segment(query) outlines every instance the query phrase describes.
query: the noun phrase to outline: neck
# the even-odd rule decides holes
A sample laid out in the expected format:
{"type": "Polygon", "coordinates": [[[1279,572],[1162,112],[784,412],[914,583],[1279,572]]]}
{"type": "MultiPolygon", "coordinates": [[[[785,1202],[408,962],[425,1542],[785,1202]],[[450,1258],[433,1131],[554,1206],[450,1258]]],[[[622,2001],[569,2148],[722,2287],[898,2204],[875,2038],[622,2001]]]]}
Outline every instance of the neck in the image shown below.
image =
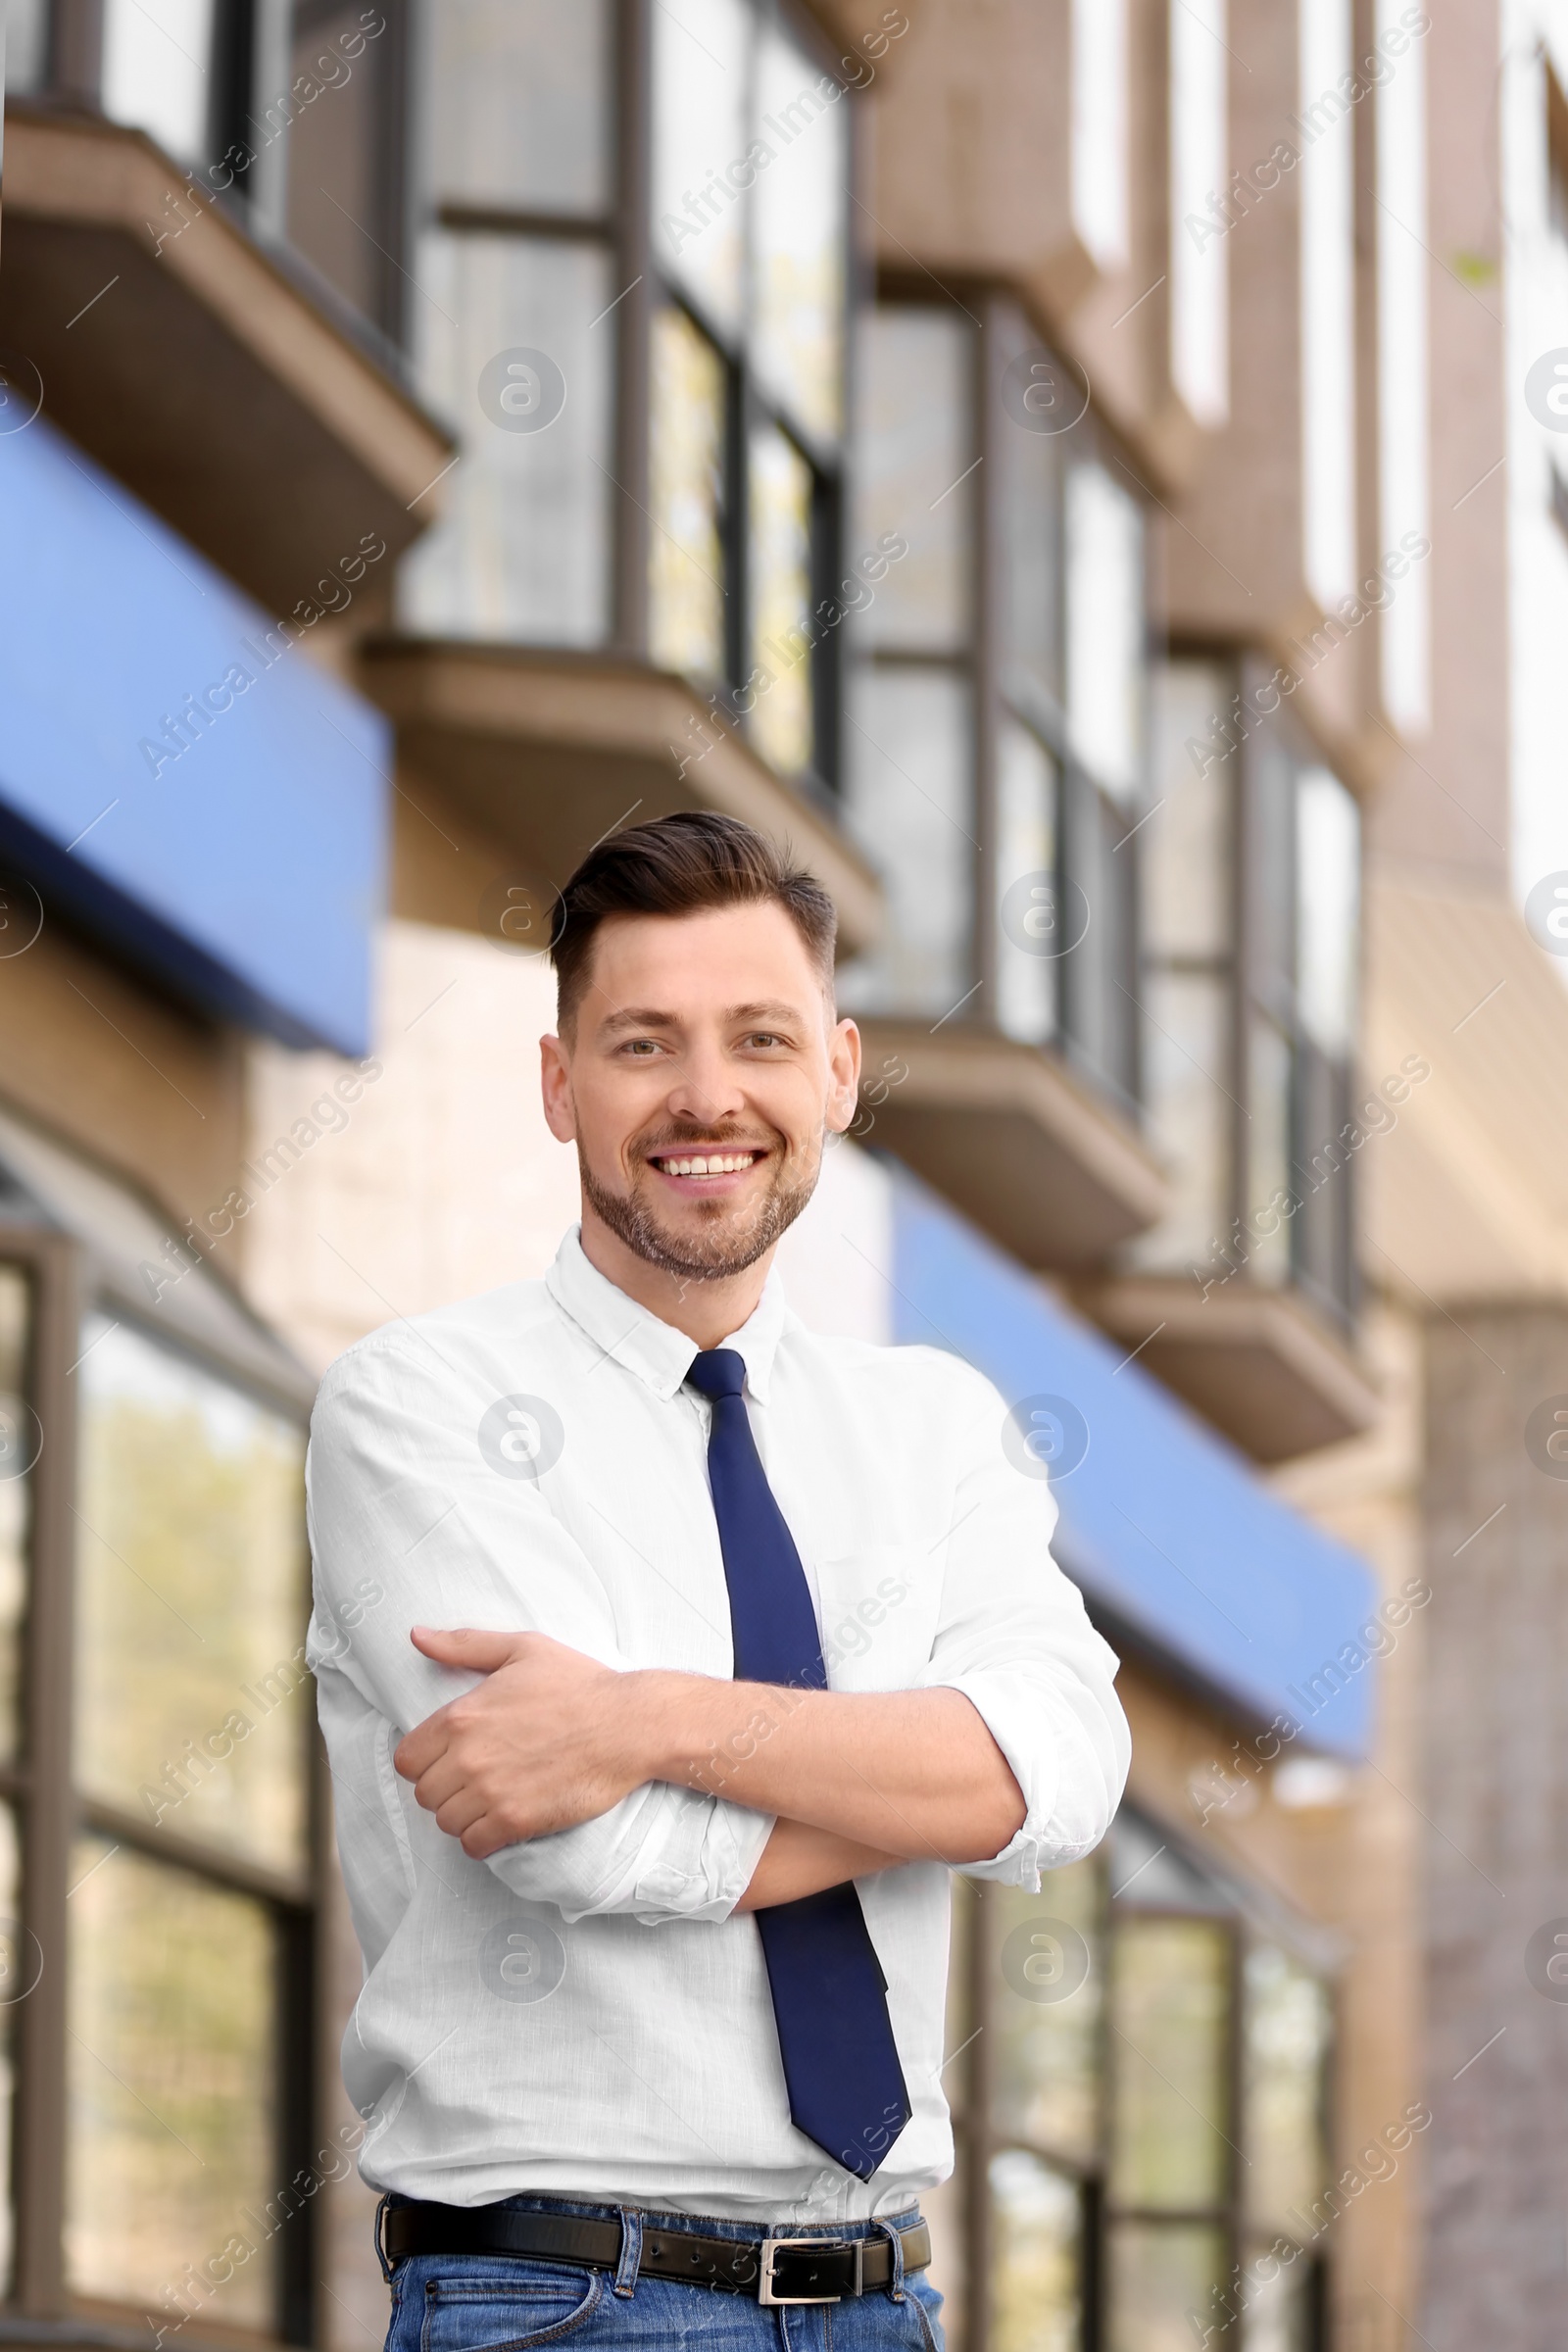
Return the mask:
{"type": "Polygon", "coordinates": [[[581,1209],[581,1243],[589,1262],[618,1289],[660,1320],[682,1332],[701,1349],[710,1348],[739,1330],[758,1307],[776,1250],[776,1244],[753,1264],[733,1276],[708,1280],[695,1279],[659,1266],[637,1254],[600,1217],[585,1198],[581,1209]]]}

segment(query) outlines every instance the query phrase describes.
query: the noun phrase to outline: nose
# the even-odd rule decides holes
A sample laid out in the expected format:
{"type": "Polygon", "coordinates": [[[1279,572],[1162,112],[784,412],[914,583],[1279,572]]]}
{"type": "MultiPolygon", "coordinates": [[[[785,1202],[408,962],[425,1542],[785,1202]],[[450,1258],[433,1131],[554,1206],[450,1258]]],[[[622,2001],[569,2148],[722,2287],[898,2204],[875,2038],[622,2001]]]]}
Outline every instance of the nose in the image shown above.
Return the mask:
{"type": "Polygon", "coordinates": [[[691,1124],[711,1126],[742,1114],[747,1100],[737,1074],[716,1043],[696,1042],[683,1058],[665,1102],[669,1115],[691,1124]]]}

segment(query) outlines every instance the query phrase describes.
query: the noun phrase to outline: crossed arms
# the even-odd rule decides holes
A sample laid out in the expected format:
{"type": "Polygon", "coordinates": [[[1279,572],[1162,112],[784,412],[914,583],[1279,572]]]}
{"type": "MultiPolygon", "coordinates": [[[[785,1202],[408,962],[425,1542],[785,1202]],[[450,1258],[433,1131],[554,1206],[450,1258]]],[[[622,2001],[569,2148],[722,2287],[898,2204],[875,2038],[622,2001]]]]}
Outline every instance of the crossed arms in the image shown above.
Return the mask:
{"type": "Polygon", "coordinates": [[[568,1830],[608,1812],[645,1783],[663,1782],[778,1817],[737,1908],[761,1909],[914,1859],[964,1863],[1001,1853],[1025,1823],[1026,1803],[1011,1769],[972,1702],[956,1689],[864,1694],[808,1691],[666,1671],[611,1669],[544,1635],[414,1629],[416,1648],[439,1664],[485,1675],[475,1688],[436,1711],[399,1743],[394,1761],[423,1809],[477,1861],[520,1841],[568,1830]]]}

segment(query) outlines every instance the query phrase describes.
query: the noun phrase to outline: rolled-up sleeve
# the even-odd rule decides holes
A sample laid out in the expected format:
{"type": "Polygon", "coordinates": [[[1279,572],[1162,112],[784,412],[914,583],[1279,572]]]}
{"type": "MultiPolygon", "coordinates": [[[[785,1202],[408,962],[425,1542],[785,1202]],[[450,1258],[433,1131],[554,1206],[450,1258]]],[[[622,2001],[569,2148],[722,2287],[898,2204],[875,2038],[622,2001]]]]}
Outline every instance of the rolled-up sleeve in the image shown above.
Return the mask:
{"type": "Polygon", "coordinates": [[[1006,1405],[990,1383],[951,1358],[948,1433],[958,1464],[937,1629],[922,1685],[959,1690],[980,1713],[1018,1783],[1027,1809],[1024,1823],[1003,1851],[961,1866],[971,1875],[1038,1890],[1041,1873],[1083,1857],[1102,1839],[1119,1803],[1130,1762],[1130,1734],[1114,1686],[1118,1658],[1089,1622],[1081,1594],[1056,1564],[1050,1547],[1057,1510],[1048,1483],[1014,1467],[1002,1444],[1006,1405]]]}
{"type": "MultiPolygon", "coordinates": [[[[545,1633],[621,1672],[631,1664],[617,1649],[609,1600],[594,1566],[530,1481],[497,1481],[476,1452],[471,1405],[439,1363],[377,1337],[330,1368],[316,1401],[307,1470],[308,1511],[314,1569],[314,1608],[307,1650],[343,1819],[383,1816],[387,1836],[353,1843],[410,1868],[486,1867],[516,1895],[558,1906],[568,1921],[618,1911],[648,1922],[726,1918],[747,1886],[773,1825],[771,1816],[694,1791],[653,1783],[634,1790],[608,1812],[573,1829],[501,1849],[485,1865],[469,1864],[386,1763],[394,1741],[479,1679],[435,1665],[409,1639],[415,1624],[545,1633]]],[[[364,1911],[378,1909],[368,1889],[364,1911]]]]}

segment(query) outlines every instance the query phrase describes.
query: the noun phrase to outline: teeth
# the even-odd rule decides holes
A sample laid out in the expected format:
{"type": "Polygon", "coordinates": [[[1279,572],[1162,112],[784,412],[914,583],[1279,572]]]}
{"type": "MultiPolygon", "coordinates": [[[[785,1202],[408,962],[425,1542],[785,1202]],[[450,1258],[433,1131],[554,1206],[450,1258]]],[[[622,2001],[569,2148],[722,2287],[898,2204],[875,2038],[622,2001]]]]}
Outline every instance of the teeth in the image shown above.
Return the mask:
{"type": "Polygon", "coordinates": [[[725,1154],[717,1153],[680,1158],[665,1158],[661,1163],[667,1174],[678,1176],[701,1176],[741,1171],[752,1166],[755,1155],[752,1152],[725,1154]]]}

